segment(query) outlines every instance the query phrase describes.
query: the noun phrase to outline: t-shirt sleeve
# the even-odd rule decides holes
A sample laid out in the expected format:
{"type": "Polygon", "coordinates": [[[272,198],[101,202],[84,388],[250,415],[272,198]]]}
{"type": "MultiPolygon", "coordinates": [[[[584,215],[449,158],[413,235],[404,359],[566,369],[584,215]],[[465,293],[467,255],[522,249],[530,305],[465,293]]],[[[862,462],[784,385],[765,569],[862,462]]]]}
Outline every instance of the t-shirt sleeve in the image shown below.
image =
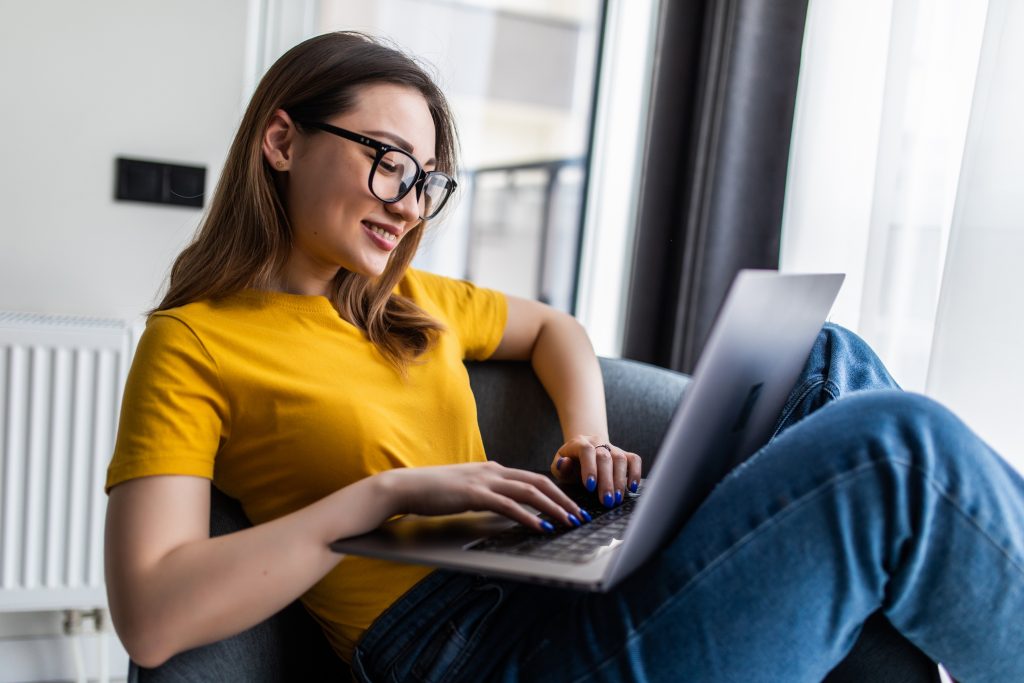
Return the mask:
{"type": "Polygon", "coordinates": [[[458,337],[464,350],[464,358],[468,360],[485,360],[493,354],[502,340],[507,322],[507,301],[504,294],[498,291],[477,286],[467,281],[449,278],[421,271],[410,270],[410,274],[416,284],[422,287],[428,297],[439,309],[446,322],[458,337]]]}
{"type": "Polygon", "coordinates": [[[124,392],[114,452],[107,474],[106,491],[124,481],[145,476],[173,474],[213,478],[215,455],[228,430],[228,410],[216,364],[198,338],[185,322],[170,315],[157,313],[150,318],[134,356],[124,392]]]}

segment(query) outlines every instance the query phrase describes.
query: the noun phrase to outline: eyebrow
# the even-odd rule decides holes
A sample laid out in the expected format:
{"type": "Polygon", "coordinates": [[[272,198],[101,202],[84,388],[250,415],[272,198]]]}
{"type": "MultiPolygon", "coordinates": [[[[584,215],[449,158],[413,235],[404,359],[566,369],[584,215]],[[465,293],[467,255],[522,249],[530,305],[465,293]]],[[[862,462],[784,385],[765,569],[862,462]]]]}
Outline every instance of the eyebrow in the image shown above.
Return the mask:
{"type": "MultiPolygon", "coordinates": [[[[366,131],[367,135],[386,138],[391,142],[410,154],[414,153],[415,147],[399,136],[386,131],[374,130],[366,131]]],[[[436,159],[432,157],[423,164],[424,167],[434,165],[436,165],[436,159]]]]}

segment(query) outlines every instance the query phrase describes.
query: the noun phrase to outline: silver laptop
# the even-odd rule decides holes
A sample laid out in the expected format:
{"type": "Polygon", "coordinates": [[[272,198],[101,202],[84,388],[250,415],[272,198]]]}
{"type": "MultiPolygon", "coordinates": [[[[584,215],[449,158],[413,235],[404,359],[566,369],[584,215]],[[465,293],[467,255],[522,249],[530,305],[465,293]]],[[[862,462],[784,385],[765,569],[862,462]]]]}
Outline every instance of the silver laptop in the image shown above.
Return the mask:
{"type": "Polygon", "coordinates": [[[729,471],[767,442],[780,411],[801,370],[845,276],[839,274],[794,275],[748,270],[739,272],[717,318],[698,364],[666,431],[653,466],[636,495],[629,494],[621,505],[606,511],[591,493],[584,507],[594,515],[593,521],[580,527],[547,534],[528,529],[492,512],[473,512],[433,517],[408,515],[389,522],[371,533],[334,542],[330,547],[337,552],[421,564],[594,591],[606,591],[623,579],[669,542],[715,486],[729,471]]]}

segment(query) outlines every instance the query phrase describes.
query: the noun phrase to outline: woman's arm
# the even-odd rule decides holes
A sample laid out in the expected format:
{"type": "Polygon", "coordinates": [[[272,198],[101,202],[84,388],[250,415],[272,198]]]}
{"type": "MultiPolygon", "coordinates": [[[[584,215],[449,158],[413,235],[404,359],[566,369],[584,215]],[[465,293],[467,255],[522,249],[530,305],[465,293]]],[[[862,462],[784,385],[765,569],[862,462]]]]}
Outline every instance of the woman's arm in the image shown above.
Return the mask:
{"type": "Polygon", "coordinates": [[[337,564],[341,557],[328,549],[330,541],[371,530],[390,516],[390,501],[378,493],[379,482],[371,476],[290,515],[232,534],[209,539],[210,481],[190,476],[153,476],[132,480],[113,487],[108,502],[105,545],[106,579],[111,612],[116,630],[133,660],[145,667],[157,666],[178,652],[227,637],[261,621],[296,599],[337,564]]]}
{"type": "Polygon", "coordinates": [[[225,638],[261,622],[300,596],[334,567],[342,557],[328,549],[332,541],[372,530],[390,517],[399,513],[444,514],[469,510],[492,510],[535,529],[552,530],[520,505],[526,503],[569,526],[580,509],[546,477],[489,463],[473,463],[461,465],[396,469],[365,478],[291,514],[245,530],[213,538],[209,538],[210,481],[190,476],[157,476],[134,479],[115,486],[110,493],[107,512],[105,548],[106,581],[111,614],[117,632],[134,662],[146,667],[158,666],[176,653],[225,638]]]}
{"type": "Polygon", "coordinates": [[[639,457],[609,444],[603,382],[599,364],[587,334],[575,318],[541,303],[508,295],[508,319],[504,335],[492,358],[499,360],[530,360],[536,374],[555,405],[565,441],[552,462],[552,473],[563,481],[578,476],[587,488],[596,491],[600,500],[609,507],[641,478],[641,462],[639,457]]]}

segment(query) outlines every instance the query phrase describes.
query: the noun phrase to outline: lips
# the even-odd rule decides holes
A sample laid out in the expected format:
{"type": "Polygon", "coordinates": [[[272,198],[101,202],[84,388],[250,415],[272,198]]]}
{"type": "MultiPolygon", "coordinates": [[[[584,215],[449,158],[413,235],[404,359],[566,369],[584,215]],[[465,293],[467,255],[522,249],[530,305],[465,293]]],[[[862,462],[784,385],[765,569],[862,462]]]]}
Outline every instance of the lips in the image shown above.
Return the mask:
{"type": "Polygon", "coordinates": [[[387,251],[394,249],[397,245],[400,238],[401,231],[397,227],[386,224],[377,223],[369,221],[363,221],[362,224],[375,244],[380,248],[387,251]]]}

